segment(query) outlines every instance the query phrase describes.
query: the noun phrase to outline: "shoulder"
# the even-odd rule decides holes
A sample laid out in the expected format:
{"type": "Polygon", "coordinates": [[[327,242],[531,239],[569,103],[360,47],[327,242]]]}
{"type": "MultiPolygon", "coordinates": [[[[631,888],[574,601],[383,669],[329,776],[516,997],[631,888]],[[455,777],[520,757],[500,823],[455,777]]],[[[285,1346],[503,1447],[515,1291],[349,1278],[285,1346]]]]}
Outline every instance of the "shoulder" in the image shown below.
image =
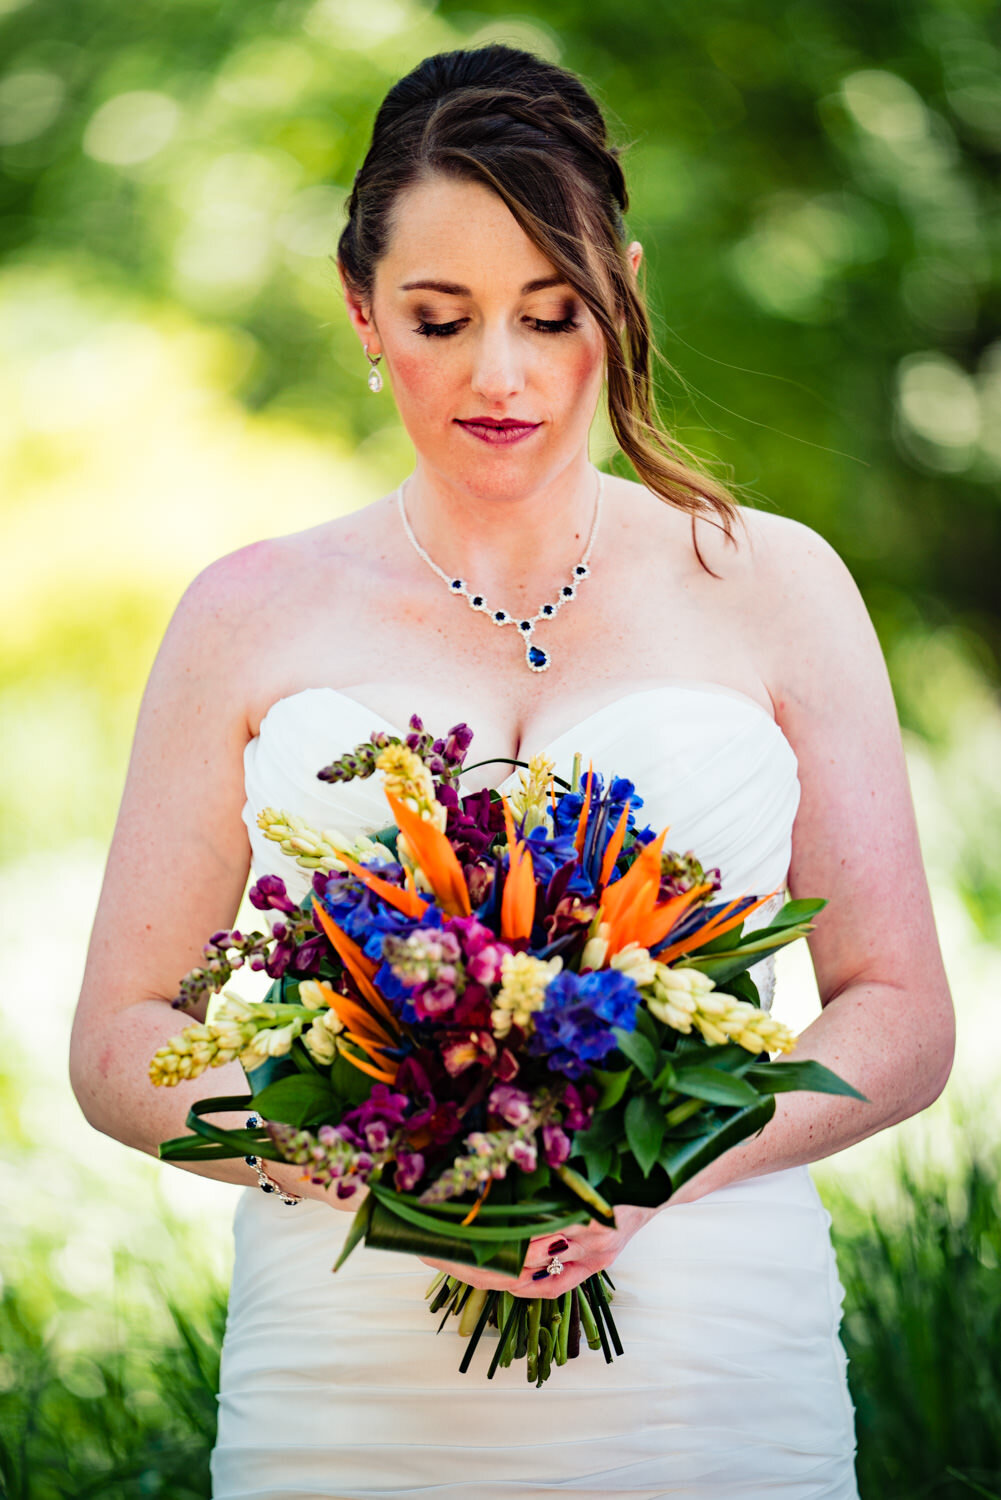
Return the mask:
{"type": "Polygon", "coordinates": [[[885,699],[888,685],[884,658],[868,609],[850,568],[832,544],[813,528],[788,516],[764,511],[742,510],[747,534],[744,584],[769,685],[778,709],[782,699],[815,704],[838,687],[847,695],[874,694],[885,699]]]}
{"type": "Polygon", "coordinates": [[[349,564],[356,567],[371,549],[372,519],[368,513],[378,509],[374,504],[361,511],[338,517],[308,529],[258,540],[215,559],[192,578],[177,604],[169,630],[213,650],[225,650],[228,642],[239,643],[244,656],[272,632],[278,618],[287,623],[298,601],[305,606],[315,593],[318,577],[345,579],[339,568],[349,564]]]}
{"type": "MultiPolygon", "coordinates": [[[[700,553],[719,581],[709,577],[709,585],[722,586],[728,594],[728,617],[753,645],[753,653],[777,706],[783,691],[797,691],[805,678],[819,681],[833,664],[847,665],[853,657],[858,670],[882,676],[883,657],[864,599],[848,565],[825,536],[803,522],[777,512],[741,507],[729,541],[720,526],[699,520],[695,526],[700,553]]],[[[702,571],[693,551],[694,570],[702,571]]]]}
{"type": "Polygon", "coordinates": [[[775,512],[741,506],[732,528],[733,540],[728,540],[720,526],[707,523],[700,518],[697,527],[698,546],[709,568],[752,592],[791,600],[802,594],[804,599],[816,598],[818,588],[823,599],[831,593],[858,593],[852,574],[834,547],[816,530],[794,518],[775,512]]]}

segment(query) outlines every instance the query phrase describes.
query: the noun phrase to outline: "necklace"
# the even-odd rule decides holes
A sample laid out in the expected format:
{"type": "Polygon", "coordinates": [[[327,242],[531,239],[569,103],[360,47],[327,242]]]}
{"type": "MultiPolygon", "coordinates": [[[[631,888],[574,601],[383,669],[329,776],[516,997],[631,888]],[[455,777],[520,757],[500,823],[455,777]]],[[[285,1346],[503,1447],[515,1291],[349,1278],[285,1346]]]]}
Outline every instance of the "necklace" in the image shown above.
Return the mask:
{"type": "Polygon", "coordinates": [[[439,567],[417,541],[408,519],[403,496],[404,486],[412,475],[402,482],[397,492],[400,514],[407,537],[418,554],[447,585],[450,593],[465,597],[471,608],[486,615],[497,625],[513,624],[524,638],[526,664],[531,671],[542,672],[551,665],[551,654],[533,642],[532,638],[536,622],[553,618],[561,607],[574,599],[581,581],[590,575],[589,558],[597,532],[601,509],[604,473],[592,467],[598,479],[594,516],[584,552],[572,571],[569,583],[562,586],[555,600],[543,603],[534,615],[525,617],[501,608],[492,608],[482,593],[472,591],[463,579],[449,574],[439,567]]]}

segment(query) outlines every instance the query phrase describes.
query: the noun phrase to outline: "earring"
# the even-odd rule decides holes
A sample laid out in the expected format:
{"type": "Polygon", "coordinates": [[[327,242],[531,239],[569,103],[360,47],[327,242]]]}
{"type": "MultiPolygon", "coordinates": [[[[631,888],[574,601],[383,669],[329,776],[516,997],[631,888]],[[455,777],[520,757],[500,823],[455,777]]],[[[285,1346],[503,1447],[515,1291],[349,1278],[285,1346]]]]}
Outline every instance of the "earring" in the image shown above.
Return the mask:
{"type": "Polygon", "coordinates": [[[364,344],[364,351],[372,367],[369,373],[368,380],[369,389],[374,393],[381,391],[383,382],[380,374],[375,366],[382,357],[381,353],[373,358],[368,351],[368,345],[364,344]]]}

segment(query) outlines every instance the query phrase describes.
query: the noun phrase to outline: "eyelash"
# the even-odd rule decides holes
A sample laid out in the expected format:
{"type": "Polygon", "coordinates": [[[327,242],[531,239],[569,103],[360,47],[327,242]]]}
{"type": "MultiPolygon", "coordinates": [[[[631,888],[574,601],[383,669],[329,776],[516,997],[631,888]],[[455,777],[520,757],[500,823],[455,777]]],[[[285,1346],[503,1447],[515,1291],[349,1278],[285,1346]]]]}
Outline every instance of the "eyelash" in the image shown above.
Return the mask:
{"type": "MultiPolygon", "coordinates": [[[[429,337],[445,337],[450,336],[459,329],[460,323],[464,320],[458,320],[440,324],[421,322],[414,332],[429,337]]],[[[546,320],[536,319],[532,320],[538,325],[535,331],[550,333],[562,333],[572,331],[579,327],[578,321],[572,317],[559,320],[546,320]]]]}

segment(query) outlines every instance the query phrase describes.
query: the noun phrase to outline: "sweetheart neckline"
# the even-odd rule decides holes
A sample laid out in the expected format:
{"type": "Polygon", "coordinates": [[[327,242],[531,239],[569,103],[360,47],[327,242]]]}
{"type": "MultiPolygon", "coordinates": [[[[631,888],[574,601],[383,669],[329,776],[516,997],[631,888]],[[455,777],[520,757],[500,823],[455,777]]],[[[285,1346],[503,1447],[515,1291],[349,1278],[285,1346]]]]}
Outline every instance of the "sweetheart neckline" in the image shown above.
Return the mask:
{"type": "MultiPolygon", "coordinates": [[[[603,714],[630,701],[664,692],[679,691],[726,698],[753,710],[772,728],[791,755],[798,773],[798,758],[790,741],[775,718],[759,703],[749,695],[725,685],[702,679],[677,678],[663,681],[649,688],[632,690],[602,705],[537,749],[532,754],[549,754],[554,747],[586,727],[603,714]]],[[[281,705],[314,693],[329,694],[353,705],[379,722],[382,727],[403,738],[408,733],[357,699],[337,688],[326,685],[305,688],[279,698],[270,705],[261,719],[257,734],[250,742],[259,739],[266,723],[273,711],[281,705]]],[[[519,775],[519,767],[514,767],[509,775],[491,789],[499,791],[519,775]]],[[[528,754],[520,758],[528,761],[528,754]]]]}

